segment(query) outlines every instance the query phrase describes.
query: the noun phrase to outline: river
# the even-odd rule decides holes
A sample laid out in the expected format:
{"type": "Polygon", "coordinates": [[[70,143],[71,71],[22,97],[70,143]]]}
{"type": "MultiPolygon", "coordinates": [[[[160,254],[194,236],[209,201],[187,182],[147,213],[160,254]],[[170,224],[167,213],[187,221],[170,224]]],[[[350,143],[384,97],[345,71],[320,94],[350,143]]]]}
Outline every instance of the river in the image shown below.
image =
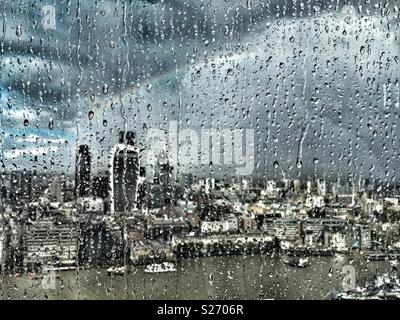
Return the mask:
{"type": "Polygon", "coordinates": [[[43,286],[41,276],[34,276],[26,274],[19,276],[1,275],[1,299],[324,299],[329,292],[336,288],[341,288],[343,276],[342,271],[343,266],[350,265],[355,267],[357,284],[363,285],[366,278],[378,273],[388,272],[392,269],[388,262],[374,261],[368,261],[358,254],[351,257],[347,256],[323,257],[310,257],[311,266],[303,269],[293,268],[284,263],[282,257],[263,255],[212,257],[208,258],[186,259],[177,263],[177,272],[169,273],[149,274],[144,272],[144,267],[137,267],[124,276],[108,276],[105,269],[92,269],[76,271],[65,271],[58,273],[58,278],[53,289],[43,286]]]}

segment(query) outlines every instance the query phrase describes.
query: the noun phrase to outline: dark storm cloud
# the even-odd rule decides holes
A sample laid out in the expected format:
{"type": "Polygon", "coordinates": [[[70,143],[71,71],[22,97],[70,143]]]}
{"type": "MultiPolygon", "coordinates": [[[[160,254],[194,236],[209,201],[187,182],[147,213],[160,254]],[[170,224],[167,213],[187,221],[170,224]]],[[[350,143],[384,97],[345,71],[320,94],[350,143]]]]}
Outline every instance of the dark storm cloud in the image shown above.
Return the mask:
{"type": "MultiPolygon", "coordinates": [[[[73,98],[76,91],[80,86],[94,89],[107,79],[113,78],[111,85],[115,92],[119,91],[124,83],[132,83],[146,79],[187,62],[186,55],[191,47],[201,51],[211,40],[221,45],[244,37],[248,34],[264,29],[266,21],[279,18],[301,18],[332,11],[339,13],[344,4],[353,5],[357,14],[393,14],[394,2],[375,0],[363,5],[358,1],[346,1],[341,4],[336,1],[312,1],[306,4],[299,1],[293,3],[280,1],[232,0],[227,2],[217,1],[164,1],[147,3],[139,1],[120,2],[108,1],[98,2],[98,6],[86,1],[69,2],[65,1],[56,1],[57,18],[57,31],[44,31],[41,25],[41,8],[46,1],[21,1],[24,6],[18,7],[14,1],[5,1],[3,17],[3,37],[2,41],[3,55],[37,57],[53,63],[54,74],[48,70],[41,70],[39,61],[37,79],[39,85],[48,84],[59,76],[61,66],[65,64],[73,69],[63,74],[67,85],[63,86],[73,98]],[[22,35],[18,38],[15,31],[21,25],[22,35]]],[[[13,68],[12,80],[2,78],[5,87],[15,86],[15,90],[20,90],[25,79],[16,70],[27,67],[23,64],[13,68]]],[[[52,101],[55,96],[53,91],[41,90],[43,95],[49,95],[52,101]]],[[[64,97],[59,94],[55,97],[62,102],[64,97]]],[[[54,86],[61,87],[57,82],[54,86]]],[[[29,94],[35,94],[33,89],[29,94]]],[[[3,65],[5,72],[7,67],[3,65]]]]}

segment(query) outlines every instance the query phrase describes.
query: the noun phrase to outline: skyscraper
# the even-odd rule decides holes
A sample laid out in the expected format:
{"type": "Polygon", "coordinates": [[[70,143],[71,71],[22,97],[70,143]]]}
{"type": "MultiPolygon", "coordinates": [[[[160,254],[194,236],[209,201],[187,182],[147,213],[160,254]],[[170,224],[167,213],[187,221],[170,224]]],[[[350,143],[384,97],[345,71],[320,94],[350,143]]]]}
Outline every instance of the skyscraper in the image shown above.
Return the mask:
{"type": "Polygon", "coordinates": [[[79,197],[85,196],[89,194],[90,190],[91,166],[91,157],[89,151],[89,147],[86,145],[81,145],[78,149],[76,160],[76,196],[79,197]]]}
{"type": "Polygon", "coordinates": [[[32,171],[15,171],[11,172],[11,192],[10,196],[12,201],[21,201],[25,200],[27,201],[31,200],[32,192],[32,171]]]}
{"type": "Polygon", "coordinates": [[[137,199],[137,193],[139,173],[139,159],[138,154],[134,147],[135,143],[135,136],[134,132],[120,132],[119,137],[119,144],[115,152],[113,160],[113,173],[112,177],[113,189],[113,207],[114,213],[122,214],[121,213],[127,214],[135,208],[137,199]]]}
{"type": "Polygon", "coordinates": [[[317,189],[318,195],[322,196],[326,196],[326,184],[325,180],[321,179],[318,179],[317,182],[317,189]]]}
{"type": "Polygon", "coordinates": [[[92,188],[93,190],[93,196],[96,197],[104,199],[108,197],[109,195],[109,184],[108,179],[110,179],[106,176],[97,176],[93,178],[92,188]]]}
{"type": "Polygon", "coordinates": [[[293,179],[293,191],[295,194],[299,194],[301,190],[301,181],[299,179],[295,179],[294,181],[293,179]]]}
{"type": "Polygon", "coordinates": [[[119,143],[131,146],[135,146],[136,137],[134,132],[130,131],[124,132],[125,131],[120,131],[119,134],[119,143]]]}

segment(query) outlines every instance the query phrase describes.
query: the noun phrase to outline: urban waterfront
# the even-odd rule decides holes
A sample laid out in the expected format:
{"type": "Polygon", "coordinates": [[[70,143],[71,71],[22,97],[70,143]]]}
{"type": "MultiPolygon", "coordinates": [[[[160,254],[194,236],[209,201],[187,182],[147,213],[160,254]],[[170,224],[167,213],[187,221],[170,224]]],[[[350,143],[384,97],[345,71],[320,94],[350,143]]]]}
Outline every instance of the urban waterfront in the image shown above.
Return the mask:
{"type": "Polygon", "coordinates": [[[392,271],[391,263],[380,261],[372,262],[357,254],[353,256],[315,257],[311,258],[311,267],[302,269],[293,268],[285,264],[280,256],[271,257],[267,255],[216,257],[193,259],[185,259],[177,264],[178,271],[173,273],[150,274],[144,273],[143,267],[134,268],[124,276],[108,276],[106,269],[95,269],[75,271],[64,271],[57,274],[56,289],[44,288],[42,284],[42,277],[24,274],[20,276],[1,275],[1,299],[168,299],[313,299],[326,299],[329,293],[335,289],[342,289],[343,275],[342,271],[343,267],[350,264],[354,266],[357,272],[356,279],[358,285],[363,285],[365,280],[379,274],[392,271]]]}

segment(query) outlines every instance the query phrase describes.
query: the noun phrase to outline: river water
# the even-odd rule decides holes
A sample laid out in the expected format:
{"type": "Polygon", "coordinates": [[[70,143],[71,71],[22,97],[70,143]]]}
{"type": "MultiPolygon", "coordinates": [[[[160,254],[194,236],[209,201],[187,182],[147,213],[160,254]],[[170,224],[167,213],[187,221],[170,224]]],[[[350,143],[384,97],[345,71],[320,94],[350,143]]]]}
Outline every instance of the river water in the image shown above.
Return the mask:
{"type": "Polygon", "coordinates": [[[1,299],[324,299],[328,293],[334,289],[340,289],[343,277],[342,268],[346,265],[351,265],[355,267],[357,284],[363,285],[366,278],[378,273],[389,272],[392,268],[388,262],[375,262],[367,261],[361,255],[326,257],[310,257],[311,266],[303,269],[293,268],[284,263],[282,257],[277,256],[273,257],[266,255],[256,255],[252,256],[233,256],[187,259],[177,262],[177,272],[169,273],[149,274],[144,272],[144,267],[137,267],[124,276],[108,276],[105,269],[94,269],[75,271],[65,271],[58,273],[58,278],[55,283],[55,289],[42,284],[42,277],[38,275],[34,276],[25,274],[20,276],[1,275],[1,299]]]}

